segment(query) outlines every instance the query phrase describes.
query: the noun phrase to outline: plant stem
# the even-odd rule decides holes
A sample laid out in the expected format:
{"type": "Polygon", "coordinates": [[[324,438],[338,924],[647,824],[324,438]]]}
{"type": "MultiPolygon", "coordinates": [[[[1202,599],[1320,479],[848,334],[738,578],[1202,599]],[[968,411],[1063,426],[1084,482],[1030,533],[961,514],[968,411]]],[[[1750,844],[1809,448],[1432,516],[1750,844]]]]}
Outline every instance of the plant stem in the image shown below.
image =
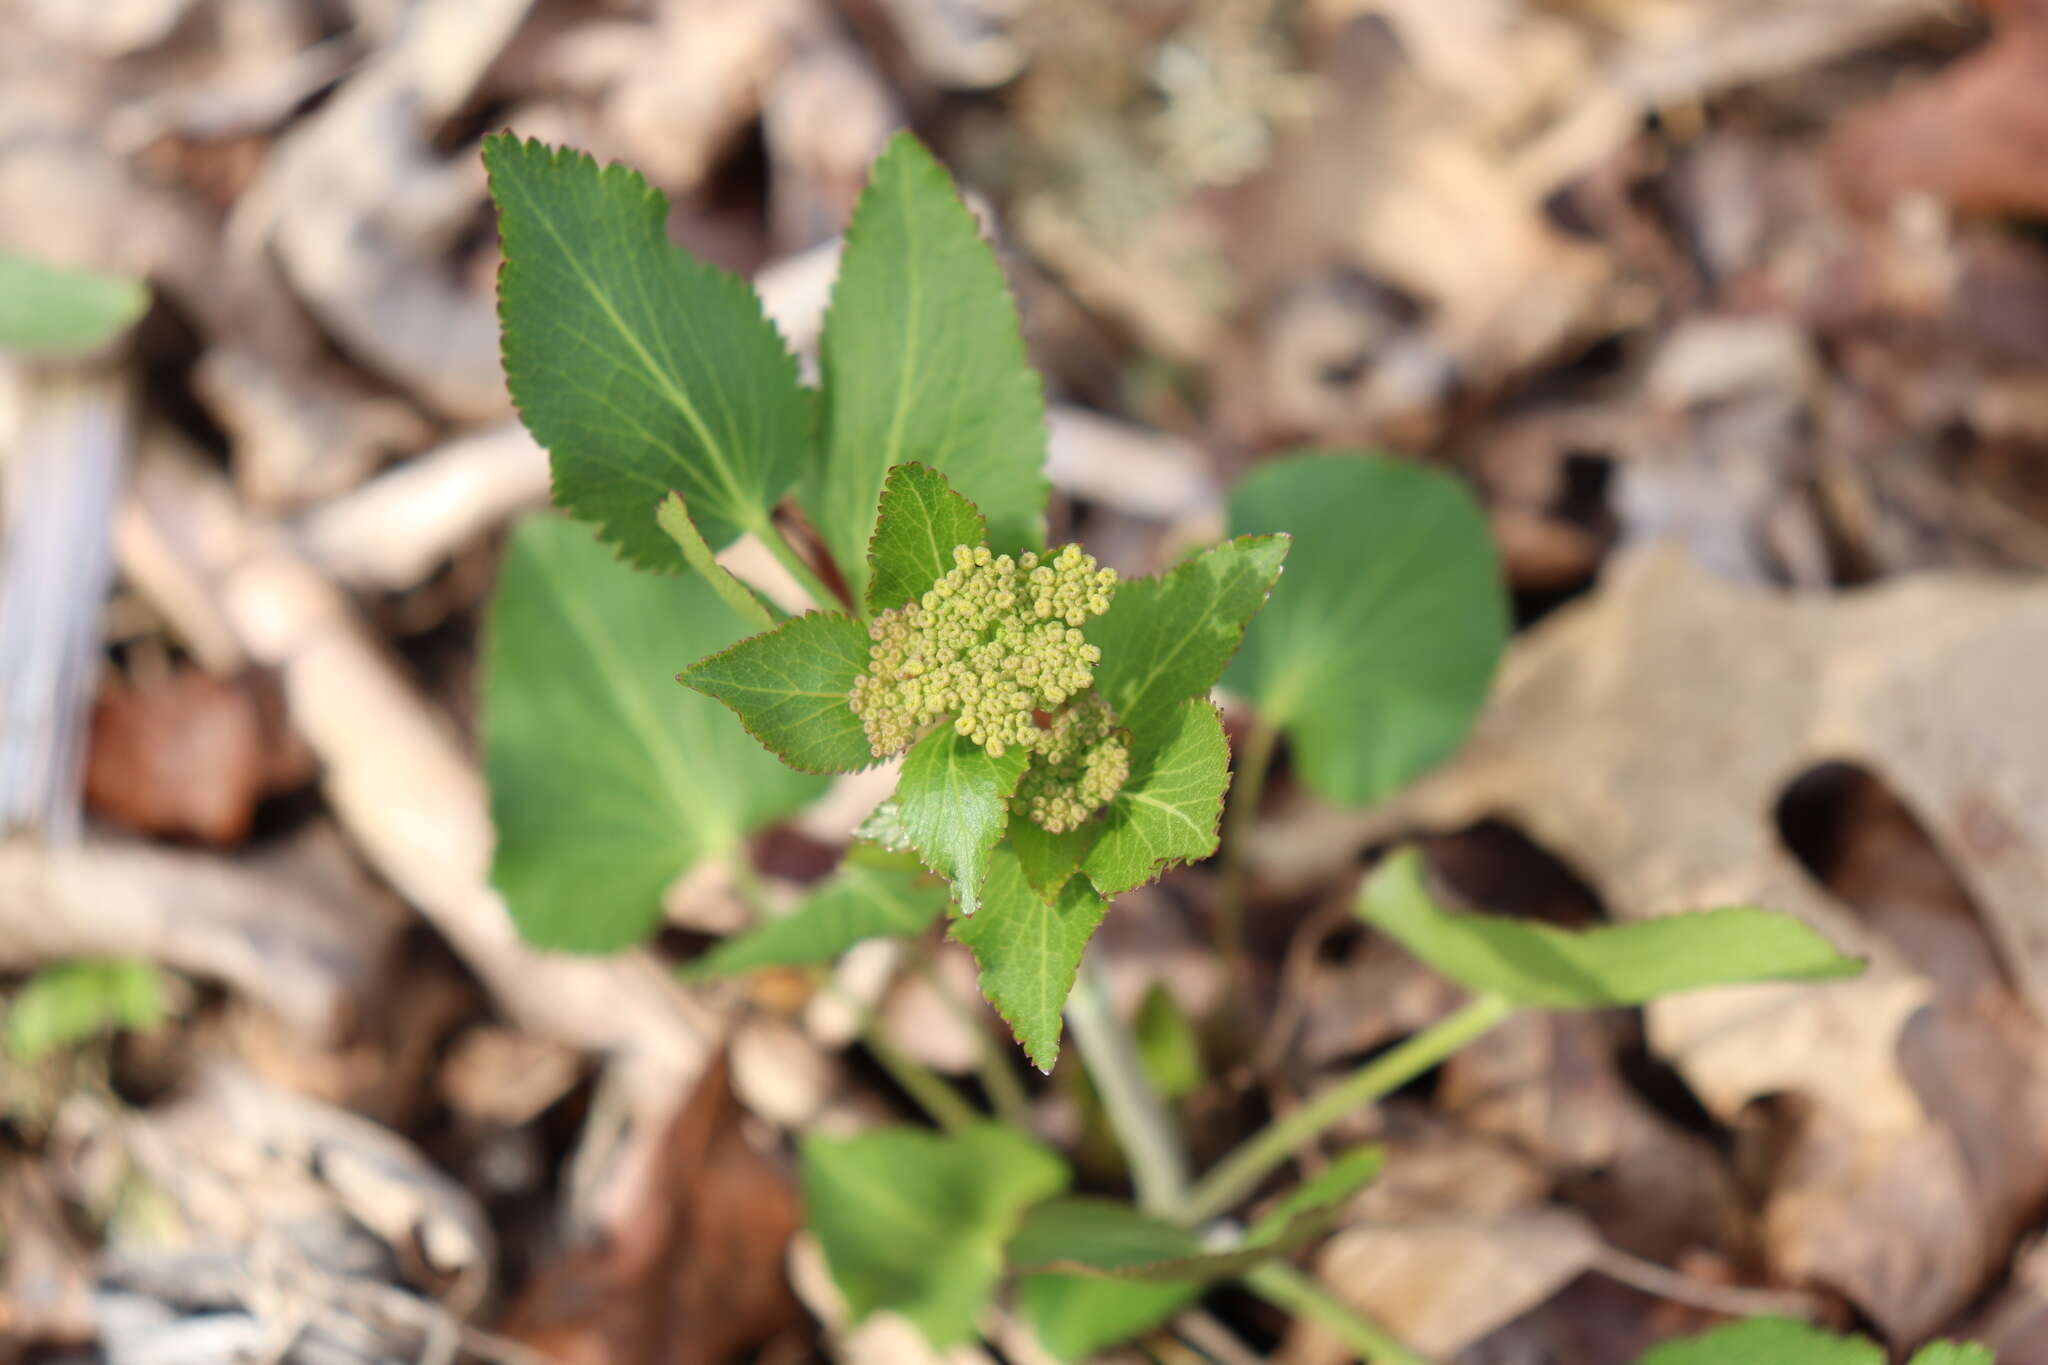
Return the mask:
{"type": "Polygon", "coordinates": [[[1150,1213],[1169,1214],[1181,1204],[1187,1187],[1187,1163],[1172,1116],[1146,1074],[1136,1044],[1111,1007],[1100,973],[1092,956],[1084,959],[1065,1009],[1066,1021],[1130,1166],[1139,1206],[1150,1213]]]}
{"type": "Polygon", "coordinates": [[[1279,730],[1263,713],[1257,716],[1235,762],[1221,842],[1218,891],[1213,920],[1214,941],[1235,990],[1242,1000],[1247,974],[1244,948],[1243,921],[1247,875],[1246,856],[1248,843],[1277,746],[1279,730]]]}
{"type": "Polygon", "coordinates": [[[929,952],[921,945],[912,945],[913,968],[960,1023],[974,1032],[978,1044],[977,1073],[998,1117],[1007,1124],[1029,1129],[1031,1101],[1011,1062],[1009,1054],[989,1029],[987,1017],[952,989],[929,952]]]}
{"type": "Polygon", "coordinates": [[[1484,994],[1363,1066],[1290,1113],[1277,1117],[1212,1168],[1197,1184],[1179,1211],[1182,1222],[1197,1224],[1225,1213],[1252,1193],[1267,1176],[1344,1116],[1377,1100],[1435,1066],[1452,1053],[1492,1029],[1514,1012],[1513,1004],[1499,995],[1484,994]]]}
{"type": "Polygon", "coordinates": [[[827,589],[822,578],[806,563],[774,521],[772,515],[766,515],[759,523],[748,528],[763,544],[778,562],[792,574],[819,608],[829,610],[835,607],[849,607],[844,599],[827,589]]]}
{"type": "Polygon", "coordinates": [[[1315,1321],[1330,1331],[1369,1365],[1431,1365],[1425,1358],[1410,1350],[1383,1329],[1329,1293],[1322,1286],[1284,1261],[1274,1260],[1260,1264],[1242,1277],[1243,1284],[1275,1307],[1315,1321]]]}
{"type": "Polygon", "coordinates": [[[951,1132],[982,1121],[982,1115],[944,1078],[898,1049],[883,1036],[879,1011],[869,1011],[863,1019],[859,1036],[867,1051],[899,1087],[907,1093],[942,1128],[951,1132]]]}

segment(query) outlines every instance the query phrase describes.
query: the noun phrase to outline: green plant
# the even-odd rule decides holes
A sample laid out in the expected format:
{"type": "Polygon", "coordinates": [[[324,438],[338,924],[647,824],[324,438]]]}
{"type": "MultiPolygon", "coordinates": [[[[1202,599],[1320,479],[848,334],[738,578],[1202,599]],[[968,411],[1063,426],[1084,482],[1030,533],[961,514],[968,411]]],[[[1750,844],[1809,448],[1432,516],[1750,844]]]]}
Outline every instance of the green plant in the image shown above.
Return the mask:
{"type": "Polygon", "coordinates": [[[0,248],[0,351],[45,355],[60,355],[92,351],[108,343],[134,323],[148,306],[149,294],[143,283],[120,276],[57,266],[0,248]]]}
{"type": "MultiPolygon", "coordinates": [[[[1886,1352],[1863,1337],[1838,1336],[1788,1319],[1761,1318],[1729,1325],[1693,1339],[1665,1344],[1644,1355],[1638,1365],[1885,1365],[1886,1352]]],[[[1914,1354],[1908,1365],[1995,1365],[1992,1353],[1982,1346],[1936,1341],[1914,1354]]]]}
{"type": "Polygon", "coordinates": [[[1333,802],[1377,801],[1453,750],[1477,715],[1507,633],[1506,602],[1482,513],[1454,479],[1361,452],[1306,452],[1266,462],[1231,497],[1231,538],[1155,575],[1121,580],[1076,545],[1047,547],[1044,404],[999,267],[941,166],[907,135],[881,156],[850,223],[811,390],[749,289],[667,243],[663,198],[630,171],[502,135],[484,148],[505,249],[501,302],[507,382],[527,424],[552,455],[556,503],[597,533],[544,517],[515,531],[491,613],[485,662],[485,745],[498,844],[492,873],[522,934],[544,947],[603,952],[639,941],[658,923],[663,888],[703,859],[727,859],[743,893],[754,885],[745,840],[815,798],[827,778],[901,756],[898,782],[845,858],[792,912],[728,939],[684,969],[694,978],[771,966],[819,968],[864,938],[918,938],[940,922],[979,962],[982,991],[1041,1070],[1053,1069],[1065,1021],[1133,1176],[1137,1204],[1073,1196],[1068,1164],[1021,1129],[1025,1095],[1010,1058],[992,1047],[982,1074],[997,1120],[869,1031],[868,1048],[937,1123],[804,1141],[801,1166],[811,1224],[853,1312],[898,1311],[942,1345],[968,1338],[1004,1284],[1050,1350],[1068,1359],[1145,1331],[1223,1278],[1330,1323],[1365,1354],[1401,1363],[1415,1358],[1286,1264],[1378,1169],[1377,1150],[1352,1151],[1248,1220],[1238,1218],[1279,1169],[1356,1107],[1374,1102],[1520,1008],[1602,1008],[1719,982],[1836,976],[1855,968],[1795,921],[1736,909],[1572,935],[1435,908],[1412,857],[1395,858],[1369,887],[1361,913],[1475,993],[1473,1002],[1257,1134],[1195,1181],[1159,1087],[1187,1090],[1201,1064],[1192,1029],[1165,1003],[1147,1009],[1140,1045],[1083,965],[1084,950],[1115,897],[1222,848],[1218,917],[1224,951],[1234,952],[1247,819],[1283,735],[1308,786],[1333,802]],[[718,552],[752,535],[810,600],[789,616],[722,564],[718,552]],[[1254,703],[1228,830],[1221,829],[1232,751],[1210,693],[1221,682],[1254,703]]]}
{"type": "Polygon", "coordinates": [[[5,1010],[5,1040],[8,1053],[18,1062],[31,1063],[101,1035],[123,1030],[145,1032],[160,1026],[167,1012],[162,977],[150,962],[133,959],[77,959],[41,969],[19,988],[5,1010]]]}

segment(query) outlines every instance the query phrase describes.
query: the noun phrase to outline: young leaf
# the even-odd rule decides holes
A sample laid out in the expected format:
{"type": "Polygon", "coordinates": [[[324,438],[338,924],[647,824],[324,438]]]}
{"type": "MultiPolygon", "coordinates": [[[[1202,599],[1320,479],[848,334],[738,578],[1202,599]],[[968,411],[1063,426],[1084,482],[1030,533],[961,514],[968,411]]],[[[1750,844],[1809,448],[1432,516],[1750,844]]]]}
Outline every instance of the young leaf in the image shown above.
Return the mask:
{"type": "Polygon", "coordinates": [[[1311,1179],[1289,1193],[1255,1224],[1246,1237],[1249,1244],[1265,1246],[1296,1245],[1328,1227],[1328,1216],[1336,1212],[1356,1192],[1377,1178],[1385,1163],[1385,1149],[1374,1143],[1352,1148],[1311,1179]]]}
{"type": "Polygon", "coordinates": [[[1206,1076],[1200,1039],[1194,1025],[1163,982],[1155,982],[1145,995],[1134,1022],[1133,1031],[1143,1065],[1155,1088],[1168,1099],[1180,1099],[1197,1091],[1206,1076]]]}
{"type": "Polygon", "coordinates": [[[1205,551],[1164,574],[1121,583],[1108,613],[1088,623],[1085,634],[1103,651],[1094,683],[1128,728],[1143,734],[1157,728],[1177,702],[1209,693],[1240,644],[1247,625],[1268,598],[1290,548],[1287,535],[1241,537],[1205,551]]]}
{"type": "Polygon", "coordinates": [[[1051,833],[1029,819],[1013,816],[1008,827],[1008,842],[1015,852],[1031,886],[1049,898],[1062,887],[1076,870],[1101,833],[1103,825],[1092,821],[1063,833],[1051,833]]]}
{"type": "Polygon", "coordinates": [[[1045,896],[1030,885],[1013,850],[1004,845],[993,852],[981,912],[952,922],[951,935],[972,949],[981,969],[981,990],[1011,1027],[1033,1064],[1049,1074],[1057,1058],[1061,1034],[1061,1015],[1086,946],[1107,908],[1083,878],[1070,879],[1056,897],[1045,896]]]}
{"type": "Polygon", "coordinates": [[[716,702],[678,690],[670,680],[678,664],[729,642],[741,624],[700,577],[669,578],[632,572],[580,525],[542,516],[520,526],[508,547],[489,617],[484,650],[483,726],[492,810],[498,837],[491,874],[524,938],[541,947],[585,951],[612,951],[639,941],[658,921],[664,887],[701,858],[732,850],[745,834],[805,804],[823,788],[819,780],[791,772],[759,748],[716,702]]]}
{"type": "Polygon", "coordinates": [[[1005,1251],[1011,1266],[1021,1273],[1069,1273],[1140,1280],[1153,1277],[1162,1267],[1181,1267],[1201,1260],[1206,1250],[1195,1232],[1144,1213],[1127,1203],[1107,1198],[1070,1196],[1046,1201],[1026,1211],[1005,1251]]]}
{"type": "Polygon", "coordinates": [[[1567,1010],[1630,1006],[1676,992],[1718,985],[1787,980],[1825,980],[1857,975],[1865,964],[1839,954],[1827,941],[1796,918],[1760,909],[1741,907],[1672,915],[1572,932],[1521,919],[1445,912],[1433,902],[1423,882],[1421,855],[1407,849],[1389,858],[1365,885],[1358,903],[1359,916],[1394,937],[1425,963],[1473,991],[1496,993],[1522,1007],[1567,1010]]]}
{"type": "Polygon", "coordinates": [[[938,471],[988,515],[990,544],[1006,552],[1043,543],[1045,416],[1041,383],[1025,352],[1015,306],[1000,268],[944,168],[908,133],[898,135],[877,162],[852,216],[821,342],[824,450],[799,496],[859,600],[866,600],[868,544],[887,470],[913,460],[938,471]]]}
{"type": "Polygon", "coordinates": [[[149,291],[143,283],[126,277],[52,265],[0,248],[0,353],[65,354],[91,351],[110,342],[142,316],[149,303],[149,291]]]}
{"type": "Polygon", "coordinates": [[[1229,780],[1228,744],[1218,713],[1205,698],[1184,699],[1166,714],[1156,735],[1137,735],[1130,777],[1113,802],[1103,830],[1081,864],[1103,897],[1112,898],[1155,878],[1172,863],[1206,858],[1216,847],[1223,796],[1229,780]]]}
{"type": "Polygon", "coordinates": [[[1227,673],[1225,685],[1257,702],[1262,718],[1284,728],[1292,739],[1295,762],[1308,785],[1330,801],[1366,805],[1388,795],[1456,749],[1479,712],[1506,639],[1509,618],[1503,582],[1483,512],[1461,485],[1449,475],[1408,462],[1359,454],[1306,454],[1267,462],[1238,485],[1229,504],[1232,532],[1291,531],[1294,537],[1286,572],[1227,673]]]}
{"type": "Polygon", "coordinates": [[[905,855],[890,855],[866,846],[854,846],[835,873],[815,889],[790,913],[728,938],[684,967],[683,974],[689,981],[765,968],[826,962],[868,938],[917,935],[945,913],[950,897],[946,888],[905,855]]]}
{"type": "Polygon", "coordinates": [[[1660,1345],[1642,1356],[1637,1365],[1884,1365],[1886,1354],[1866,1338],[1838,1336],[1801,1322],[1783,1318],[1759,1318],[1730,1324],[1699,1337],[1660,1345]]]}
{"type": "Polygon", "coordinates": [[[1994,1355],[1988,1347],[1970,1343],[1944,1342],[1931,1343],[1921,1348],[1909,1361],[1909,1365],[1996,1365],[1994,1355]]]}
{"type": "Polygon", "coordinates": [[[1349,1197],[1376,1177],[1384,1164],[1384,1148],[1368,1145],[1352,1149],[1318,1177],[1294,1191],[1255,1226],[1239,1245],[1220,1250],[1207,1247],[1192,1231],[1145,1214],[1127,1204],[1109,1199],[1071,1197],[1047,1201],[1027,1213],[1006,1251],[1012,1266],[1024,1273],[1055,1273],[1153,1283],[1187,1280],[1211,1281],[1240,1273],[1264,1259],[1293,1251],[1332,1228],[1349,1197]]]}
{"type": "Polygon", "coordinates": [[[1011,1264],[1026,1271],[1017,1288],[1017,1302],[1044,1346],[1060,1360],[1078,1360],[1151,1329],[1201,1293],[1210,1282],[1240,1273],[1263,1260],[1290,1252],[1330,1229],[1348,1196],[1378,1173],[1384,1149],[1365,1146],[1343,1156],[1319,1177],[1300,1188],[1257,1225],[1238,1249],[1209,1251],[1193,1233],[1111,1200],[1068,1198],[1047,1201],[1028,1212],[1006,1250],[1011,1264]]]}
{"type": "Polygon", "coordinates": [[[894,800],[904,836],[929,868],[952,881],[954,896],[964,914],[972,916],[981,904],[982,887],[989,874],[991,852],[1001,837],[1008,814],[1008,799],[1015,791],[1030,757],[1027,751],[1012,748],[999,758],[943,725],[915,744],[905,758],[894,800]]]}
{"type": "Polygon", "coordinates": [[[972,502],[951,489],[943,475],[921,464],[909,463],[890,468],[881,496],[878,517],[867,555],[871,573],[865,601],[871,612],[897,607],[918,598],[954,567],[952,552],[955,546],[979,547],[987,539],[986,521],[972,502]]]}
{"type": "Polygon", "coordinates": [[[1069,1175],[1061,1160],[1015,1129],[987,1122],[946,1135],[908,1127],[879,1129],[849,1138],[808,1135],[801,1147],[801,1180],[810,1228],[819,1240],[826,1262],[856,1322],[877,1310],[889,1309],[909,1319],[940,1349],[972,1337],[977,1318],[995,1292],[1003,1271],[1002,1247],[1025,1208],[1065,1188],[1069,1175]]]}
{"type": "Polygon", "coordinates": [[[1142,1336],[1200,1297],[1207,1285],[1198,1280],[1151,1283],[1074,1275],[1042,1274],[1022,1276],[1016,1287],[1016,1305],[1046,1351],[1060,1362],[1088,1361],[1105,1349],[1142,1336]]]}
{"type": "Polygon", "coordinates": [[[877,762],[849,698],[855,679],[868,667],[870,642],[864,625],[845,615],[814,612],[790,619],[772,631],[744,639],[720,653],[704,658],[678,675],[678,682],[728,705],[755,739],[793,768],[814,774],[861,771],[877,762]]]}
{"type": "Polygon", "coordinates": [[[655,523],[655,504],[670,490],[680,491],[709,544],[722,548],[746,529],[765,530],[769,512],[802,474],[809,448],[809,409],[794,362],[747,282],[698,261],[668,241],[666,199],[629,168],[599,165],[585,153],[501,134],[485,139],[484,154],[505,251],[499,289],[507,386],[531,433],[551,453],[556,503],[596,525],[632,564],[661,568],[680,567],[683,555],[655,523]]]}
{"type": "Polygon", "coordinates": [[[147,1031],[159,1026],[166,1014],[162,978],[153,963],[138,959],[74,960],[40,969],[19,990],[5,1012],[6,1051],[18,1062],[31,1065],[50,1054],[116,1030],[147,1031]]]}
{"type": "Polygon", "coordinates": [[[760,631],[771,631],[776,625],[775,616],[747,586],[715,560],[714,553],[691,518],[680,494],[672,492],[659,504],[656,523],[675,541],[690,569],[702,577],[741,620],[760,631]]]}

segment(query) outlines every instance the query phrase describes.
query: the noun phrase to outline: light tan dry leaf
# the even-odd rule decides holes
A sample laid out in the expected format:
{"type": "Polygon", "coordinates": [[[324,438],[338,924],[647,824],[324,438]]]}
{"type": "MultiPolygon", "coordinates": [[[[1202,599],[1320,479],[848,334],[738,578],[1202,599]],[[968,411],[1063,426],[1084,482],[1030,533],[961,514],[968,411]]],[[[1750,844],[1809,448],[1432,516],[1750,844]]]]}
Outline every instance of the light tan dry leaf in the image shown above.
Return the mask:
{"type": "MultiPolygon", "coordinates": [[[[1543,1301],[1592,1265],[1600,1241],[1584,1218],[1565,1209],[1530,1209],[1499,1220],[1466,1220],[1351,1226],[1330,1239],[1318,1257],[1318,1275],[1338,1294],[1416,1350],[1447,1359],[1543,1301]]],[[[1293,1331],[1281,1360],[1287,1365],[1334,1365],[1355,1358],[1316,1325],[1303,1320],[1293,1331]]]]}
{"type": "Polygon", "coordinates": [[[0,1174],[0,1227],[7,1229],[6,1246],[0,1250],[0,1339],[26,1346],[87,1343],[94,1336],[91,1297],[92,1263],[90,1249],[83,1245],[45,1171],[31,1161],[15,1159],[0,1174]]]}
{"type": "Polygon", "coordinates": [[[440,1],[411,7],[393,41],[359,69],[315,114],[294,126],[274,147],[260,178],[236,204],[227,235],[238,257],[255,257],[264,243],[273,248],[288,279],[316,316],[347,349],[445,415],[471,421],[502,417],[507,405],[497,354],[497,322],[491,294],[458,281],[442,258],[471,220],[486,191],[480,165],[471,155],[444,159],[429,145],[436,123],[459,109],[523,20],[532,0],[440,1]]]}
{"type": "Polygon", "coordinates": [[[1773,816],[1790,783],[1821,763],[1853,762],[1887,781],[1955,868],[2012,974],[2040,1009],[2048,986],[2048,736],[2038,726],[2038,681],[2048,660],[2048,592],[2035,585],[1953,575],[1912,579],[1849,596],[1788,595],[1731,587],[1664,550],[1614,560],[1600,592],[1541,625],[1509,659],[1494,704],[1462,758],[1365,823],[1382,835],[1404,827],[1459,828],[1489,817],[1511,822],[1581,873],[1621,919],[1731,902],[1759,903],[1796,914],[1873,967],[1858,983],[1710,991],[1659,1002],[1646,1011],[1649,1039],[1723,1121],[1761,1097],[1796,1094],[1808,1115],[1773,1177],[1767,1220],[1780,1269],[1838,1285],[1899,1338],[1932,1328],[1970,1297],[1985,1249],[1943,1235],[1969,1200],[1996,1200],[1950,1122],[1928,1117],[1955,1107],[1901,1067],[1902,1032],[1931,991],[1921,968],[1812,878],[1782,842],[1773,816]]]}

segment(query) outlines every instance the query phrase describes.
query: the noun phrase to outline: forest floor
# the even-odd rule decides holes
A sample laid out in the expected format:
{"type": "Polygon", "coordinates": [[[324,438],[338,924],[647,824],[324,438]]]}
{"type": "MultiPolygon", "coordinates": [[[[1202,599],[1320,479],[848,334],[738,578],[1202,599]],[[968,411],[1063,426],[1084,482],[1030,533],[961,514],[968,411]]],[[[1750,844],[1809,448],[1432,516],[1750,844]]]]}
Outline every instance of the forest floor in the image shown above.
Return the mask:
{"type": "MultiPolygon", "coordinates": [[[[1189,867],[1118,901],[1097,947],[1115,1001],[1197,1021],[1198,1054],[1179,1100],[1200,1161],[1453,1004],[1451,989],[1348,913],[1362,865],[1405,839],[1466,907],[1580,925],[1616,913],[1752,901],[1796,912],[1875,964],[1847,1005],[1794,991],[1729,1044],[1680,1057],[1660,1010],[1519,1018],[1350,1126],[1396,1153],[1387,1175],[1302,1263],[1435,1359],[1474,1365],[1625,1365],[1650,1344],[1756,1307],[1789,1307],[1906,1349],[1938,1332],[1982,1338],[2010,1365],[2048,1365],[2048,638],[2048,3],[2028,0],[1149,0],[0,0],[0,245],[149,278],[156,299],[126,350],[87,377],[129,440],[125,493],[70,503],[41,583],[85,572],[112,516],[114,593],[73,606],[105,642],[90,708],[82,838],[0,843],[0,1001],[47,965],[121,953],[157,964],[162,1024],[0,1067],[0,1360],[548,1360],[629,1365],[938,1359],[903,1332],[850,1329],[800,1225],[792,1135],[912,1111],[804,976],[685,990],[660,968],[747,921],[717,868],[676,889],[659,942],[618,960],[567,963],[518,946],[484,877],[490,840],[477,737],[477,636],[507,523],[546,504],[548,467],[513,415],[498,365],[493,226],[477,142],[503,126],[636,166],[671,197],[674,239],[756,282],[794,347],[814,350],[839,231],[885,138],[907,124],[936,148],[987,213],[1051,399],[1055,533],[1136,574],[1220,533],[1231,480],[1278,450],[1367,446],[1459,471],[1485,504],[1515,600],[1518,634],[1469,751],[1380,809],[1332,809],[1276,769],[1252,825],[1245,1004],[1209,944],[1215,870],[1189,867]]],[[[1332,1339],[1227,1289],[1148,1348],[1157,1360],[1343,1361],[1332,1339]]],[[[928,1067],[971,1078],[985,1040],[920,978],[856,954],[841,984],[880,989],[884,1036],[928,1067]]],[[[1105,1191],[1124,1180],[1074,1058],[1029,1083],[1035,1125],[1105,1191]]],[[[858,816],[848,787],[752,850],[772,890],[818,878],[858,816]]],[[[0,449],[25,441],[47,374],[0,364],[0,449]]],[[[940,977],[973,982],[964,952],[933,944],[940,977]]]]}

